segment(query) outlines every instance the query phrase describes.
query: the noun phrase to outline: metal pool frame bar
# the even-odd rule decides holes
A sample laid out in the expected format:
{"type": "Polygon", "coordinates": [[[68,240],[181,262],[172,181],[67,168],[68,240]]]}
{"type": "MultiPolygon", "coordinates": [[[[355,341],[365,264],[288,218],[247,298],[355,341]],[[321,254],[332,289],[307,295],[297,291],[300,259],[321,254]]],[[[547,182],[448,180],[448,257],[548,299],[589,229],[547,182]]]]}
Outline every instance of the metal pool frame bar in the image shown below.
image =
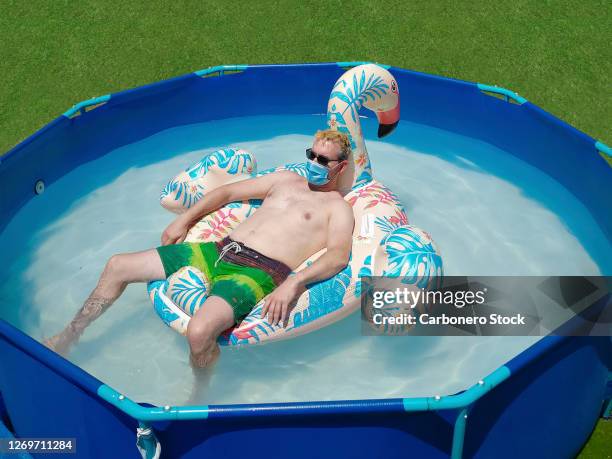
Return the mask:
{"type": "MultiPolygon", "coordinates": [[[[20,437],[76,437],[78,457],[141,457],[134,445],[136,428],[152,428],[157,438],[142,442],[150,450],[160,441],[164,457],[212,457],[231,448],[250,457],[413,457],[565,457],[576,453],[590,433],[598,416],[612,411],[612,342],[610,337],[546,337],[464,391],[421,398],[407,398],[240,405],[160,407],[135,402],[49,350],[5,321],[0,319],[0,418],[20,437]]],[[[116,148],[171,127],[235,116],[324,113],[329,89],[344,70],[361,62],[323,64],[218,66],[154,84],[80,102],[0,158],[0,179],[5,186],[0,198],[0,232],[19,208],[69,171],[116,148]],[[287,104],[288,85],[300,87],[287,104]]],[[[610,148],[567,125],[508,89],[445,78],[386,66],[396,76],[402,95],[402,118],[482,140],[513,154],[559,181],[585,205],[608,239],[612,239],[612,204],[602,191],[611,183],[612,171],[603,156],[612,156],[610,148]]],[[[612,274],[611,247],[586,246],[605,274],[612,274]]],[[[563,327],[580,327],[581,316],[563,327]]]]}

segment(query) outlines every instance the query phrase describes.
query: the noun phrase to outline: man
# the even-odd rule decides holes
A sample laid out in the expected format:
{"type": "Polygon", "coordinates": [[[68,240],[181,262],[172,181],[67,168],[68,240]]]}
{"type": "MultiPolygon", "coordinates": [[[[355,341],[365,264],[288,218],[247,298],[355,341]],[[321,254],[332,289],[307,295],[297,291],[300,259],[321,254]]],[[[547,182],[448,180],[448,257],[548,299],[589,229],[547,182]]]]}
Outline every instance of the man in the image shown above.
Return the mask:
{"type": "Polygon", "coordinates": [[[352,177],[342,177],[353,170],[349,139],[345,134],[332,130],[316,132],[312,148],[307,149],[307,179],[287,170],[225,185],[211,191],[186,212],[178,216],[162,233],[162,247],[141,252],[115,255],[109,259],[96,287],[72,321],[61,333],[46,341],[48,347],[65,354],[90,323],[102,314],[121,294],[129,283],[150,281],[167,277],[185,265],[192,265],[201,270],[211,282],[211,294],[190,321],[187,330],[191,362],[194,368],[206,368],[215,362],[219,355],[218,336],[246,316],[259,301],[267,295],[262,313],[274,324],[283,323],[288,316],[291,305],[305,289],[307,284],[332,277],[347,265],[351,248],[354,220],[352,208],[342,197],[350,190],[343,184],[352,183],[352,177]],[[204,216],[231,202],[263,198],[262,206],[220,243],[183,243],[188,230],[204,216]],[[293,276],[288,275],[309,257],[323,248],[327,249],[323,256],[293,276]]]}

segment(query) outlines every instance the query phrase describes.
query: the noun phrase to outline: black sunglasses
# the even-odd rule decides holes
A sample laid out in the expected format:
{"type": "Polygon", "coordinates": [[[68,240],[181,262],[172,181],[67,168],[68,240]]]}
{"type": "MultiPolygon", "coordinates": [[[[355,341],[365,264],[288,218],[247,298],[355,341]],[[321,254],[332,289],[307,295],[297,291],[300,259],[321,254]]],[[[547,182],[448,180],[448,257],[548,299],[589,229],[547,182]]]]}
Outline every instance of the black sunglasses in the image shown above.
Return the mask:
{"type": "Polygon", "coordinates": [[[323,155],[321,155],[313,151],[312,148],[308,148],[307,150],[306,148],[306,155],[309,160],[317,161],[320,164],[325,167],[327,167],[330,162],[334,162],[334,161],[338,162],[343,160],[341,159],[331,159],[323,155]]]}

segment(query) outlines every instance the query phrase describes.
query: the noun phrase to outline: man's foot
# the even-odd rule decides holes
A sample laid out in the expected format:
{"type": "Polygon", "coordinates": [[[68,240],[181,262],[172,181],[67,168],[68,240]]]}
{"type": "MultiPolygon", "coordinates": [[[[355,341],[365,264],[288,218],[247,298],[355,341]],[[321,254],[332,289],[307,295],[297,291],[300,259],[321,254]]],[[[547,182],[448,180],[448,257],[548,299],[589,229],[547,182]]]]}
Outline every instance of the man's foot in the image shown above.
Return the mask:
{"type": "Polygon", "coordinates": [[[215,341],[214,344],[205,351],[196,356],[190,352],[190,364],[193,374],[193,384],[191,393],[184,405],[192,406],[201,404],[209,387],[213,371],[214,366],[220,355],[220,348],[215,341]]]}
{"type": "Polygon", "coordinates": [[[43,344],[50,349],[63,356],[67,355],[67,354],[77,337],[73,334],[66,330],[65,330],[60,333],[54,336],[43,341],[43,344]]]}
{"type": "Polygon", "coordinates": [[[184,403],[185,406],[194,406],[202,404],[206,397],[213,373],[212,368],[193,368],[193,383],[191,392],[189,398],[184,403]]]}

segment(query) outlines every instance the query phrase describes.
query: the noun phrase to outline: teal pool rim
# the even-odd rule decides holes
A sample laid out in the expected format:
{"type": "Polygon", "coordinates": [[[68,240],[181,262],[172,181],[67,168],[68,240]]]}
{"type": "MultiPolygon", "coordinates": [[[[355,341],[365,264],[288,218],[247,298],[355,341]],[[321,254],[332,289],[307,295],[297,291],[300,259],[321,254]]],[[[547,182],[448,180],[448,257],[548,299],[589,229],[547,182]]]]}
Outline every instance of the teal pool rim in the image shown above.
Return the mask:
{"type": "MultiPolygon", "coordinates": [[[[316,402],[299,406],[299,411],[317,412],[319,410],[342,407],[363,409],[374,411],[382,406],[399,408],[404,411],[429,411],[441,409],[454,409],[467,407],[509,377],[519,367],[503,365],[480,381],[459,394],[428,397],[380,400],[365,400],[326,402],[316,402]]],[[[61,373],[75,381],[80,378],[82,384],[84,377],[89,377],[88,387],[108,402],[134,417],[142,420],[153,419],[157,420],[170,419],[205,419],[210,413],[225,409],[225,415],[243,413],[239,410],[229,410],[220,406],[178,407],[144,407],[115,391],[79,368],[75,367],[66,372],[61,373]]],[[[348,68],[367,63],[373,63],[395,72],[402,72],[406,70],[387,65],[361,61],[301,64],[231,65],[218,65],[171,79],[184,79],[209,75],[215,78],[224,76],[224,72],[242,72],[254,68],[287,67],[314,67],[335,65],[341,68],[348,68]]],[[[73,107],[13,148],[4,157],[0,157],[0,163],[16,153],[25,145],[56,124],[78,113],[86,114],[84,109],[109,102],[113,97],[113,93],[78,102],[73,107]]],[[[508,89],[487,85],[432,75],[436,78],[456,82],[473,87],[480,91],[497,93],[511,98],[521,105],[529,101],[508,89]]],[[[244,405],[244,411],[262,409],[269,413],[281,412],[288,413],[290,409],[297,409],[297,404],[264,404],[260,405],[244,405]]],[[[611,156],[610,148],[601,142],[592,140],[596,149],[611,156]]],[[[55,356],[53,352],[34,342],[31,346],[21,348],[32,354],[32,348],[39,349],[55,356]]],[[[126,91],[134,92],[142,91],[152,86],[165,83],[161,81],[126,91]]],[[[57,361],[52,357],[46,355],[42,361],[57,361]]],[[[543,345],[545,340],[541,340],[525,352],[539,345],[543,345]]],[[[65,365],[53,365],[55,369],[65,368],[65,365]]],[[[518,360],[525,361],[529,360],[523,356],[518,360]]],[[[556,122],[566,124],[556,118],[556,122]]],[[[56,356],[60,361],[68,362],[56,356]]],[[[0,318],[0,329],[3,322],[0,318]]]]}
{"type": "MultiPolygon", "coordinates": [[[[81,388],[94,397],[103,400],[121,413],[141,422],[146,427],[148,422],[165,421],[232,419],[246,417],[323,415],[332,414],[362,414],[434,412],[439,411],[451,412],[455,418],[454,422],[452,446],[452,457],[461,457],[468,413],[473,406],[513,375],[540,358],[545,353],[567,339],[553,336],[542,339],[467,389],[454,394],[429,397],[311,402],[237,405],[169,406],[144,406],[129,399],[83,370],[57,355],[20,331],[9,326],[4,320],[0,319],[0,340],[8,341],[61,377],[81,388]]],[[[216,66],[131,89],[90,99],[80,102],[14,147],[4,157],[0,157],[0,165],[20,153],[25,146],[38,139],[41,134],[57,127],[63,128],[69,123],[76,124],[90,116],[89,112],[100,107],[93,115],[118,107],[126,100],[138,99],[150,88],[161,89],[170,82],[180,85],[203,84],[206,79],[218,82],[217,78],[225,78],[225,73],[240,73],[250,70],[256,70],[253,74],[270,69],[307,68],[311,70],[321,68],[340,71],[366,62],[350,62],[239,66],[216,66]]],[[[492,107],[503,108],[508,113],[532,112],[586,140],[597,150],[610,156],[610,148],[536,106],[517,94],[504,88],[433,75],[377,64],[399,74],[421,75],[443,82],[457,84],[462,90],[478,95],[477,105],[486,111],[492,107]],[[487,93],[501,94],[507,103],[511,101],[517,104],[504,104],[487,93]]],[[[242,81],[239,74],[235,81],[242,81]]]]}
{"type": "MultiPolygon", "coordinates": [[[[552,336],[541,340],[511,361],[516,363],[503,365],[487,376],[480,382],[457,394],[416,398],[314,402],[291,404],[232,405],[226,406],[217,405],[186,407],[145,407],[131,400],[55,354],[23,333],[17,332],[18,339],[13,339],[24,351],[74,382],[89,390],[136,419],[143,420],[205,419],[212,413],[221,413],[225,416],[237,416],[327,412],[331,410],[343,409],[349,412],[375,412],[386,410],[410,412],[465,408],[471,405],[522,367],[561,339],[552,336]],[[31,341],[24,345],[25,338],[31,341]]],[[[254,68],[279,67],[313,67],[335,65],[340,68],[353,67],[367,62],[356,61],[352,62],[264,65],[224,65],[211,67],[171,79],[174,80],[185,79],[210,75],[214,77],[222,77],[224,71],[239,72],[254,68]]],[[[80,102],[11,149],[0,159],[1,163],[17,153],[44,132],[78,113],[87,116],[86,108],[110,102],[113,97],[112,93],[80,102]]],[[[494,86],[458,80],[433,75],[438,79],[456,82],[472,87],[476,90],[502,94],[523,105],[528,101],[512,91],[494,86]]],[[[592,140],[595,148],[605,154],[612,155],[609,147],[600,141],[596,141],[551,115],[555,122],[568,126],[582,135],[592,140]]],[[[143,91],[152,86],[165,83],[161,81],[126,91],[136,92],[143,91]]],[[[395,72],[401,72],[406,70],[381,64],[376,64],[395,72]]],[[[5,329],[6,322],[0,318],[0,330],[5,329]]]]}
{"type": "MultiPolygon", "coordinates": [[[[329,63],[306,63],[304,64],[277,64],[255,65],[242,64],[220,65],[209,67],[191,73],[199,77],[213,76],[224,76],[226,72],[237,73],[245,71],[249,68],[273,67],[292,67],[298,65],[313,66],[325,65],[329,63]]],[[[504,96],[506,101],[512,100],[520,106],[528,102],[528,100],[517,93],[508,89],[498,86],[481,83],[477,83],[436,76],[438,78],[446,79],[471,85],[475,85],[481,92],[498,94],[504,96]]],[[[70,118],[77,114],[83,114],[86,108],[107,103],[111,98],[113,94],[107,94],[102,96],[96,97],[79,102],[63,113],[63,117],[70,118]]],[[[400,71],[404,69],[391,67],[390,65],[367,61],[340,61],[335,63],[339,68],[346,69],[358,66],[364,64],[374,64],[386,69],[394,71],[400,71]]],[[[601,141],[592,139],[596,150],[612,158],[612,149],[601,141]]],[[[8,152],[7,155],[21,145],[20,143],[8,152]]],[[[29,138],[21,142],[25,143],[29,138]]],[[[0,164],[2,161],[2,157],[0,157],[0,164]]],[[[147,85],[142,87],[143,88],[151,85],[147,85]]]]}
{"type": "Polygon", "coordinates": [[[312,415],[334,413],[352,413],[371,414],[384,412],[409,413],[444,410],[461,410],[474,405],[479,399],[530,364],[570,338],[565,336],[549,336],[541,339],[515,357],[463,391],[453,394],[426,397],[356,400],[318,401],[306,402],[187,406],[144,406],[132,400],[46,347],[4,320],[0,318],[0,340],[6,340],[39,362],[88,392],[101,398],[132,418],[142,422],[184,420],[204,420],[210,418],[225,418],[306,415],[312,415]]]}
{"type": "Polygon", "coordinates": [[[340,62],[336,62],[336,64],[340,67],[344,69],[346,69],[354,67],[365,64],[374,64],[378,66],[388,70],[388,69],[393,68],[389,65],[383,64],[375,62],[369,61],[342,61],[340,62]]]}
{"type": "Polygon", "coordinates": [[[105,384],[99,386],[97,393],[101,398],[135,419],[142,421],[161,421],[207,419],[210,413],[222,412],[231,413],[235,416],[253,415],[257,413],[269,415],[295,415],[323,413],[330,410],[357,411],[362,412],[366,411],[377,412],[383,407],[385,411],[390,408],[394,411],[416,412],[463,409],[467,408],[473,404],[480,398],[511,376],[512,372],[506,365],[503,365],[463,392],[450,395],[394,399],[327,401],[240,405],[219,405],[144,407],[105,384]]]}
{"type": "Polygon", "coordinates": [[[600,141],[596,141],[595,144],[595,148],[600,152],[603,154],[607,155],[608,157],[612,158],[612,148],[600,141]]]}
{"type": "Polygon", "coordinates": [[[263,69],[273,67],[316,67],[334,65],[342,69],[348,68],[367,63],[373,63],[393,72],[404,72],[408,71],[414,74],[470,86],[480,91],[495,93],[514,100],[519,105],[527,104],[531,107],[546,113],[554,122],[572,130],[593,142],[595,150],[612,157],[612,149],[601,141],[596,140],[576,128],[549,114],[533,104],[529,103],[527,99],[508,89],[490,85],[462,80],[405,69],[375,62],[361,61],[338,61],[340,62],[314,63],[270,64],[256,64],[252,65],[246,64],[224,65],[213,66],[176,77],[158,81],[134,88],[85,100],[77,103],[68,110],[8,150],[4,155],[0,155],[0,164],[6,161],[20,150],[57,124],[78,114],[83,115],[88,107],[106,104],[116,95],[126,92],[135,93],[146,90],[150,87],[163,84],[173,80],[178,80],[209,75],[216,77],[224,76],[224,72],[241,72],[251,69],[263,69]]]}
{"type": "Polygon", "coordinates": [[[173,407],[169,406],[161,407],[144,407],[118,392],[105,384],[101,384],[98,388],[97,393],[101,398],[138,421],[159,421],[182,420],[207,419],[210,410],[208,405],[196,406],[189,406],[173,407]]]}
{"type": "Polygon", "coordinates": [[[96,97],[86,100],[79,102],[70,108],[70,109],[63,113],[64,117],[70,118],[79,112],[82,113],[82,110],[88,107],[105,103],[111,98],[111,94],[107,94],[102,96],[96,97]]]}
{"type": "Polygon", "coordinates": [[[233,72],[231,73],[241,72],[245,70],[250,66],[244,65],[236,64],[238,65],[221,65],[210,67],[193,72],[196,75],[201,77],[203,76],[210,75],[215,73],[219,73],[219,76],[223,76],[227,72],[233,72]]]}
{"type": "MultiPolygon", "coordinates": [[[[374,411],[382,406],[392,406],[408,412],[464,408],[472,404],[485,394],[508,378],[516,369],[503,365],[480,381],[459,394],[426,397],[380,400],[367,400],[324,402],[314,402],[299,407],[299,411],[316,412],[322,410],[339,407],[364,409],[374,411]]],[[[222,406],[170,407],[144,407],[97,380],[79,368],[75,367],[63,375],[70,375],[71,380],[76,381],[78,375],[87,376],[97,383],[88,385],[102,398],[131,416],[141,420],[206,419],[210,413],[220,411],[222,406]]],[[[210,75],[214,78],[223,77],[225,72],[243,72],[253,68],[286,67],[314,67],[335,65],[341,68],[348,68],[367,63],[372,63],[395,72],[401,72],[406,70],[387,65],[363,61],[328,63],[241,65],[219,65],[196,71],[173,79],[183,79],[210,75]]],[[[79,102],[57,118],[11,149],[4,157],[0,157],[0,163],[17,152],[43,132],[51,128],[56,124],[79,113],[85,114],[85,108],[107,103],[114,97],[112,93],[79,102]]],[[[480,83],[475,83],[433,75],[436,78],[456,82],[473,87],[480,91],[497,93],[510,98],[522,105],[528,100],[507,89],[480,83]]],[[[262,409],[269,413],[286,412],[296,408],[297,404],[264,404],[260,405],[244,405],[244,411],[262,409]]],[[[596,149],[611,156],[610,148],[601,142],[593,140],[596,149]]],[[[165,82],[160,81],[126,91],[138,92],[165,82]]],[[[224,407],[224,414],[237,413],[241,410],[228,410],[224,407]]],[[[39,344],[34,347],[55,355],[39,344]]],[[[545,344],[541,340],[532,347],[545,344]]],[[[54,365],[57,370],[65,365],[54,365]]],[[[50,361],[48,354],[43,361],[50,361]]],[[[555,118],[556,122],[565,123],[555,118]]],[[[0,319],[0,327],[4,321],[0,319]]]]}
{"type": "Polygon", "coordinates": [[[493,93],[502,95],[506,98],[505,100],[511,99],[520,105],[521,105],[529,101],[527,99],[517,94],[517,93],[502,87],[494,86],[480,83],[476,83],[478,89],[485,92],[493,93]]]}

